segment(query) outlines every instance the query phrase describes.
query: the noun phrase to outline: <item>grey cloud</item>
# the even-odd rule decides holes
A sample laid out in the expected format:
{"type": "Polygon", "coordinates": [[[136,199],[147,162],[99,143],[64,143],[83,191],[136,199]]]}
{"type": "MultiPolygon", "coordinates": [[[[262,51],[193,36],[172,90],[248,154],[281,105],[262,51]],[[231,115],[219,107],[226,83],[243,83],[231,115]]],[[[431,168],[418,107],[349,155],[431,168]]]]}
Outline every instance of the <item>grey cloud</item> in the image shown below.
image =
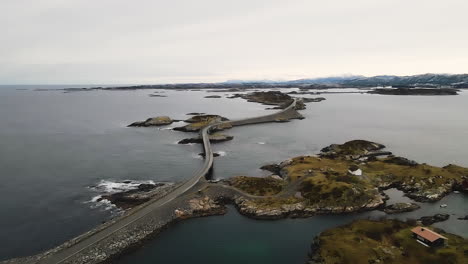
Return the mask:
{"type": "Polygon", "coordinates": [[[370,75],[379,74],[412,74],[428,72],[444,72],[457,73],[468,72],[468,37],[465,33],[468,23],[464,16],[468,2],[460,0],[412,0],[332,0],[328,1],[304,0],[279,1],[247,0],[232,1],[210,0],[193,1],[189,0],[160,1],[148,0],[131,1],[125,0],[34,0],[2,0],[0,4],[0,83],[141,83],[181,81],[216,81],[225,79],[246,78],[250,79],[325,76],[346,73],[370,75]]]}

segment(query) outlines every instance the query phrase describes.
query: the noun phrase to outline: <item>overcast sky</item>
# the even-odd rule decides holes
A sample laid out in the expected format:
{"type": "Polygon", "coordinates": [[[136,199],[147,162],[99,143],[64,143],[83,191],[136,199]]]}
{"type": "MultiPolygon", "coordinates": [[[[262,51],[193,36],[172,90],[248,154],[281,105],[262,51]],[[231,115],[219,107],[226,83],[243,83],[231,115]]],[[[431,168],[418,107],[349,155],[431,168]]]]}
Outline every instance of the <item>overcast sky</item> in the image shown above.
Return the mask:
{"type": "Polygon", "coordinates": [[[291,79],[349,74],[371,75],[386,74],[409,75],[429,72],[436,73],[468,73],[468,0],[462,0],[216,0],[0,0],[0,84],[117,84],[219,81],[231,79],[291,79]]]}

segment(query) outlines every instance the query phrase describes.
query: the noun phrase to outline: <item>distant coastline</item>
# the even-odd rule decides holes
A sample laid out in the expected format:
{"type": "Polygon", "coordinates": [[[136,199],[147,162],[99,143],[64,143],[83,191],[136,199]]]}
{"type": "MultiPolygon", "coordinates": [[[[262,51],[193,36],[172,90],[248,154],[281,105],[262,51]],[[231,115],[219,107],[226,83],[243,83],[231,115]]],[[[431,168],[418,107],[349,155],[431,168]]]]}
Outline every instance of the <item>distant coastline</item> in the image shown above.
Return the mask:
{"type": "Polygon", "coordinates": [[[423,75],[404,76],[384,75],[369,77],[360,76],[338,77],[315,78],[284,81],[274,81],[268,80],[252,81],[234,80],[217,83],[191,83],[169,84],[139,85],[122,85],[102,87],[80,88],[65,88],[70,91],[79,90],[100,90],[98,89],[112,90],[116,89],[123,90],[148,89],[204,89],[237,88],[241,89],[252,88],[262,89],[263,88],[293,88],[298,87],[316,89],[339,88],[359,88],[382,87],[409,88],[456,88],[461,89],[468,88],[468,74],[421,74],[423,75]]]}

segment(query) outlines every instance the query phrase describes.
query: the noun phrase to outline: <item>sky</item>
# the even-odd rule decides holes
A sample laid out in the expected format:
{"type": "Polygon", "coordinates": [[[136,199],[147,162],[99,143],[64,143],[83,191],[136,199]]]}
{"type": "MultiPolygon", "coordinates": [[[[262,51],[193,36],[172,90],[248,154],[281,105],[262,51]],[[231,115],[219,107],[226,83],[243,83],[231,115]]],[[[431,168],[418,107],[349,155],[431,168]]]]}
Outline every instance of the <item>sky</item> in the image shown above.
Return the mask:
{"type": "Polygon", "coordinates": [[[370,76],[384,74],[407,75],[427,73],[468,73],[468,20],[466,16],[468,1],[463,0],[235,0],[25,0],[0,0],[0,84],[140,84],[157,83],[212,82],[237,79],[254,80],[268,79],[283,80],[356,74],[370,76]]]}

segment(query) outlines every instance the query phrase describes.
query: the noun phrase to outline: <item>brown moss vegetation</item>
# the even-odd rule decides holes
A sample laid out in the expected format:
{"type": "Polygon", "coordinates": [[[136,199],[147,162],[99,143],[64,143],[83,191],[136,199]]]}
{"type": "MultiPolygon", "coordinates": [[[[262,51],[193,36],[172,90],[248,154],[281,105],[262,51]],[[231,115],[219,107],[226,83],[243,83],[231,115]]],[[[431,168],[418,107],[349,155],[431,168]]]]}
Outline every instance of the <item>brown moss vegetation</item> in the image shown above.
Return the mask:
{"type": "Polygon", "coordinates": [[[228,119],[224,117],[217,115],[196,115],[184,121],[190,124],[181,127],[177,127],[173,129],[175,130],[187,132],[196,132],[209,125],[218,122],[227,121],[228,119]]]}
{"type": "Polygon", "coordinates": [[[395,187],[402,189],[409,196],[420,201],[434,201],[440,199],[468,178],[468,169],[453,164],[442,168],[425,164],[419,164],[401,157],[389,156],[378,158],[374,156],[356,159],[353,155],[372,155],[373,151],[380,151],[384,146],[380,144],[361,140],[356,140],[340,145],[332,145],[323,150],[327,153],[333,153],[332,157],[316,156],[302,156],[293,158],[276,165],[269,165],[274,172],[281,174],[285,180],[276,182],[270,178],[260,178],[240,177],[232,180],[232,185],[250,194],[265,196],[279,193],[280,195],[265,200],[262,205],[277,205],[283,201],[273,199],[288,198],[294,198],[306,207],[327,208],[336,211],[356,211],[364,208],[373,209],[384,203],[379,191],[386,188],[395,187]]]}
{"type": "Polygon", "coordinates": [[[321,158],[313,156],[307,156],[293,158],[291,164],[283,168],[290,181],[303,180],[300,190],[304,196],[312,202],[353,204],[365,201],[376,195],[376,188],[384,188],[387,186],[398,185],[407,186],[408,189],[417,188],[419,193],[429,192],[445,186],[451,192],[451,184],[455,182],[461,183],[468,174],[468,169],[453,165],[442,168],[425,164],[407,165],[401,165],[393,163],[393,157],[380,158],[376,158],[371,161],[365,162],[350,160],[321,158]],[[349,171],[350,168],[359,169],[363,172],[361,176],[352,175],[349,171]]]}
{"type": "Polygon", "coordinates": [[[249,194],[254,195],[267,196],[276,194],[280,192],[285,184],[284,180],[277,179],[270,177],[261,178],[253,177],[242,176],[238,176],[230,179],[229,184],[249,194]]]}
{"type": "Polygon", "coordinates": [[[317,240],[319,246],[314,255],[315,261],[319,260],[319,263],[328,264],[336,263],[345,264],[352,264],[385,263],[391,264],[410,263],[414,264],[437,263],[467,263],[468,255],[468,241],[458,236],[451,234],[441,233],[448,238],[448,246],[434,249],[425,247],[417,242],[412,238],[410,229],[415,226],[395,220],[376,221],[360,220],[345,226],[330,229],[320,234],[317,240]]]}

